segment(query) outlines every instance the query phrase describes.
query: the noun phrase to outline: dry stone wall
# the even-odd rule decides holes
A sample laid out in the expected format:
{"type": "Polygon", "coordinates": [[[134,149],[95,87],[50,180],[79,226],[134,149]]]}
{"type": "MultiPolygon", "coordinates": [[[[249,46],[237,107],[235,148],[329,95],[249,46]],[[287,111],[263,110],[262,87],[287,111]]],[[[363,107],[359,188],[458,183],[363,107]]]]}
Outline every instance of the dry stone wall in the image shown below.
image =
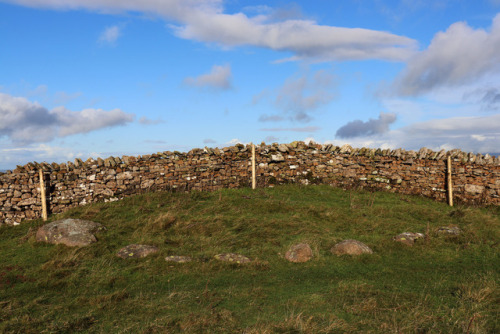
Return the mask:
{"type": "MultiPolygon", "coordinates": [[[[216,148],[194,149],[187,153],[175,152],[165,152],[135,157],[131,156],[90,159],[84,162],[79,159],[63,164],[31,163],[0,175],[0,224],[17,224],[24,220],[41,217],[41,205],[39,184],[39,169],[43,170],[49,213],[57,213],[76,206],[99,201],[113,201],[132,194],[159,190],[202,191],[249,186],[251,181],[251,146],[237,145],[220,149],[216,148]]],[[[321,183],[345,188],[366,187],[405,194],[416,194],[442,201],[446,200],[446,160],[449,154],[452,158],[454,201],[472,204],[500,204],[500,158],[486,155],[467,153],[458,150],[434,152],[425,148],[417,151],[369,149],[365,148],[357,149],[346,145],[341,147],[299,142],[288,144],[261,145],[256,147],[257,178],[259,187],[264,187],[287,183],[321,183]]]]}

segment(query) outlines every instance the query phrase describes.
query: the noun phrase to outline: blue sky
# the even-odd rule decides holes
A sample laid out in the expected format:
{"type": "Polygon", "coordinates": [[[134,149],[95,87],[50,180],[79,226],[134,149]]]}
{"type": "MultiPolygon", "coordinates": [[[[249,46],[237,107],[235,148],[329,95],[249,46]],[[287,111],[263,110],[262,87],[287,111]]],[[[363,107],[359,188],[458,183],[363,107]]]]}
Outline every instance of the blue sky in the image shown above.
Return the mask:
{"type": "Polygon", "coordinates": [[[235,143],[286,142],[302,140],[358,147],[454,149],[485,153],[500,153],[500,0],[407,0],[391,1],[373,0],[257,1],[225,0],[0,0],[0,169],[9,169],[30,161],[65,162],[80,158],[146,154],[169,150],[187,151],[196,147],[224,147],[235,143]]]}

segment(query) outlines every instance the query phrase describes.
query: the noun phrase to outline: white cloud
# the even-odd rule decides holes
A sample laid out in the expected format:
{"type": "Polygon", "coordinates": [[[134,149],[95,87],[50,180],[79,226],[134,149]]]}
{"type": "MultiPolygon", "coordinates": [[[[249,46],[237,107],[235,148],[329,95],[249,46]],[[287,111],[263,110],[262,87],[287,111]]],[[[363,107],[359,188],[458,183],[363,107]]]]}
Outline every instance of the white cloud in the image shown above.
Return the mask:
{"type": "Polygon", "coordinates": [[[204,139],[203,142],[205,144],[211,144],[216,143],[216,141],[210,138],[206,138],[208,139],[204,139]]]}
{"type": "Polygon", "coordinates": [[[293,53],[292,59],[313,59],[322,61],[341,60],[381,59],[395,61],[403,61],[413,54],[416,47],[415,40],[387,32],[358,28],[349,28],[321,25],[312,20],[288,18],[297,16],[296,10],[285,9],[286,16],[278,10],[250,17],[243,13],[224,14],[223,0],[145,0],[139,1],[125,0],[7,0],[7,2],[26,6],[59,9],[84,9],[107,13],[124,12],[140,12],[157,15],[169,21],[175,22],[178,26],[172,26],[176,34],[182,38],[216,44],[226,47],[246,45],[293,53]]]}
{"type": "Polygon", "coordinates": [[[114,45],[121,34],[121,28],[115,25],[116,26],[107,27],[101,34],[99,38],[99,41],[101,44],[114,45]]]}
{"type": "Polygon", "coordinates": [[[231,145],[242,144],[242,142],[238,139],[234,138],[236,139],[232,139],[225,144],[227,145],[231,145]]]}
{"type": "Polygon", "coordinates": [[[392,113],[385,113],[381,112],[378,119],[370,119],[365,122],[361,120],[356,120],[349,122],[337,130],[336,137],[341,138],[350,138],[363,136],[378,135],[385,133],[389,131],[389,125],[396,121],[396,114],[392,113]]]}
{"type": "Polygon", "coordinates": [[[225,65],[221,66],[217,65],[214,65],[209,73],[201,75],[197,77],[189,77],[184,80],[184,83],[190,86],[199,87],[205,87],[218,89],[225,90],[231,89],[232,86],[231,81],[231,69],[230,65],[225,65]]]}
{"type": "Polygon", "coordinates": [[[59,107],[49,110],[37,103],[33,103],[22,97],[14,97],[0,92],[0,137],[5,136],[9,138],[14,142],[19,143],[47,142],[57,137],[62,137],[81,133],[85,133],[104,128],[122,125],[133,121],[134,115],[126,113],[118,109],[107,111],[100,109],[86,109],[79,111],[71,111],[63,107],[59,107]]]}
{"type": "Polygon", "coordinates": [[[394,89],[399,95],[412,96],[420,95],[441,87],[452,87],[469,84],[493,73],[500,73],[500,13],[494,19],[490,31],[472,28],[464,22],[453,23],[445,32],[438,32],[427,49],[417,54],[409,60],[406,68],[394,83],[394,89]]]}

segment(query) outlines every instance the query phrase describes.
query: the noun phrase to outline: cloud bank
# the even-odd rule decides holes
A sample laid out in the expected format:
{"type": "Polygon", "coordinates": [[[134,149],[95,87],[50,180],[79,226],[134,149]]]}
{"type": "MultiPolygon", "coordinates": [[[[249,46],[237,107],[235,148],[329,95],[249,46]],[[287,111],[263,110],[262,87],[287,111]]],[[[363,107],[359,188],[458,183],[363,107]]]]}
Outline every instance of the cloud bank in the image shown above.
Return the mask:
{"type": "Polygon", "coordinates": [[[86,133],[100,129],[122,125],[126,124],[133,121],[135,115],[126,113],[118,109],[107,111],[100,109],[86,109],[79,111],[71,111],[63,107],[59,107],[49,110],[37,103],[33,103],[22,97],[14,97],[0,92],[0,137],[5,136],[9,138],[14,142],[20,144],[25,144],[37,142],[47,142],[57,137],[63,137],[77,134],[86,133]]]}
{"type": "Polygon", "coordinates": [[[223,0],[143,0],[139,1],[129,0],[2,0],[5,2],[32,7],[71,10],[83,9],[107,13],[138,12],[156,15],[176,24],[171,26],[177,36],[181,38],[219,45],[225,47],[232,47],[245,45],[292,53],[290,60],[311,59],[320,61],[345,60],[380,59],[394,61],[404,61],[412,55],[416,48],[416,41],[410,38],[382,31],[358,28],[349,28],[321,25],[312,20],[292,18],[288,15],[276,15],[276,11],[269,13],[259,13],[251,18],[242,12],[230,14],[224,13],[223,0]]]}

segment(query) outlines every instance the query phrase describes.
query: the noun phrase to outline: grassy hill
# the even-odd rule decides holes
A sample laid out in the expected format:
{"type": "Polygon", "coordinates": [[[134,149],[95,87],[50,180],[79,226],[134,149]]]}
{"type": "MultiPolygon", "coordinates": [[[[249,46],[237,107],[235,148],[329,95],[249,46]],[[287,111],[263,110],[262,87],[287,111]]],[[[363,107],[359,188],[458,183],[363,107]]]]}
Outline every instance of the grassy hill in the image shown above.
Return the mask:
{"type": "Polygon", "coordinates": [[[37,228],[43,224],[40,220],[14,227],[0,227],[0,333],[122,333],[360,333],[500,333],[500,294],[498,286],[500,275],[500,208],[451,207],[423,198],[391,194],[337,189],[326,186],[282,186],[277,188],[226,190],[210,193],[151,193],[128,198],[118,202],[80,207],[49,219],[78,218],[93,220],[107,226],[107,231],[98,235],[98,242],[88,247],[74,248],[37,243],[34,236],[37,228]],[[329,248],[345,239],[358,239],[373,248],[374,254],[355,257],[332,255],[329,248]],[[133,243],[156,245],[161,251],[147,258],[123,260],[115,255],[120,248],[133,243]],[[310,243],[315,257],[308,263],[290,263],[283,258],[290,245],[301,242],[310,243]],[[392,237],[404,231],[427,233],[427,238],[411,247],[393,241],[392,237]],[[244,254],[253,260],[247,264],[224,263],[214,259],[215,254],[229,252],[244,254]],[[457,236],[444,236],[436,233],[440,226],[457,226],[464,232],[457,236]],[[195,259],[189,263],[173,263],[164,261],[168,255],[189,255],[195,259]]]}

